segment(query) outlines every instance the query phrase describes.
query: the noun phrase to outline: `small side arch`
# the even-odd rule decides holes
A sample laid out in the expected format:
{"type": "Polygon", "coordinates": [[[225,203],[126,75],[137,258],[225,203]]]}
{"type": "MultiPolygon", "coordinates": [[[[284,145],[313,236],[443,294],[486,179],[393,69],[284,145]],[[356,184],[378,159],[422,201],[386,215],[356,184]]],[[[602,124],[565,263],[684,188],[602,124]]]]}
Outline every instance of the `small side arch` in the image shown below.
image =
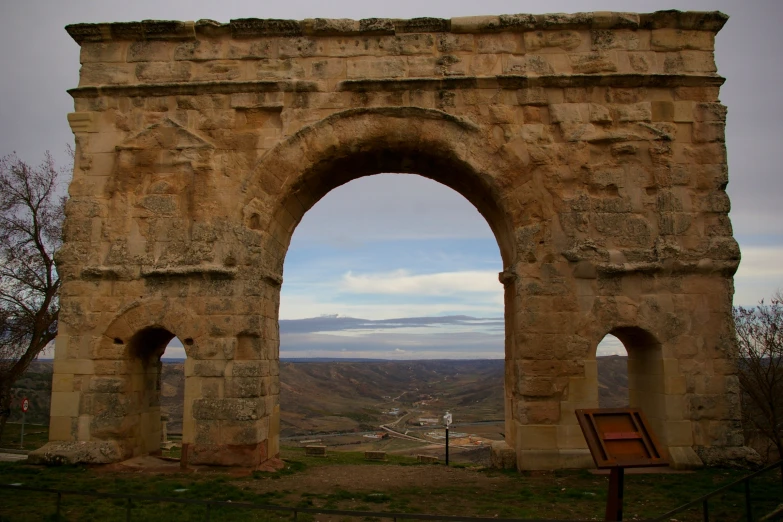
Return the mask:
{"type": "MultiPolygon", "coordinates": [[[[160,404],[161,382],[161,357],[170,341],[176,336],[182,343],[188,358],[197,357],[198,347],[205,335],[202,324],[194,313],[184,306],[166,300],[143,300],[131,304],[120,311],[101,336],[94,354],[96,374],[90,388],[91,419],[89,436],[94,440],[115,440],[119,442],[126,457],[160,452],[162,426],[160,404]]],[[[192,433],[183,433],[183,440],[191,440],[192,433]]],[[[183,427],[187,432],[191,423],[184,422],[183,427]]],[[[185,381],[186,391],[189,384],[185,381]]]]}
{"type": "Polygon", "coordinates": [[[170,301],[158,300],[143,300],[135,302],[121,310],[106,329],[101,339],[97,355],[97,359],[110,358],[124,358],[134,356],[140,356],[144,353],[154,353],[153,345],[157,346],[163,341],[163,349],[175,335],[182,341],[187,357],[196,357],[199,342],[205,335],[202,321],[197,320],[197,316],[188,308],[170,301]],[[139,347],[142,342],[149,344],[147,348],[139,347]]]}
{"type": "Polygon", "coordinates": [[[659,439],[662,443],[666,444],[666,400],[665,393],[666,371],[664,364],[662,345],[658,338],[648,329],[638,326],[623,325],[613,327],[607,331],[595,342],[594,351],[602,339],[610,334],[616,337],[623,345],[627,353],[628,397],[628,406],[635,408],[641,408],[659,439]]]}

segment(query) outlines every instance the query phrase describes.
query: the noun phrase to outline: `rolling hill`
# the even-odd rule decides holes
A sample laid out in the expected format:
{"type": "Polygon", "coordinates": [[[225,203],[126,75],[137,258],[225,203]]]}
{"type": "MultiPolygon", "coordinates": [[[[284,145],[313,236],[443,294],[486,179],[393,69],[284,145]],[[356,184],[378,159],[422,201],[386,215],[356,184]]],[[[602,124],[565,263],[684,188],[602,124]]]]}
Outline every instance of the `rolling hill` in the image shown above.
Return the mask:
{"type": "MultiPolygon", "coordinates": [[[[397,407],[407,422],[415,422],[420,418],[440,417],[446,409],[453,412],[457,423],[503,419],[504,360],[429,360],[415,361],[347,360],[298,362],[282,361],[280,367],[281,430],[283,436],[289,436],[342,431],[362,431],[376,428],[381,423],[394,421],[395,417],[383,413],[397,407]]],[[[11,421],[21,420],[18,404],[25,395],[31,400],[31,408],[27,415],[27,423],[48,423],[52,366],[51,361],[36,361],[14,389],[15,401],[11,421]]],[[[625,356],[599,357],[599,395],[602,407],[615,407],[625,405],[627,398],[627,365],[625,356]]],[[[169,432],[180,432],[184,395],[183,362],[164,362],[161,386],[161,405],[169,417],[169,432]]]]}

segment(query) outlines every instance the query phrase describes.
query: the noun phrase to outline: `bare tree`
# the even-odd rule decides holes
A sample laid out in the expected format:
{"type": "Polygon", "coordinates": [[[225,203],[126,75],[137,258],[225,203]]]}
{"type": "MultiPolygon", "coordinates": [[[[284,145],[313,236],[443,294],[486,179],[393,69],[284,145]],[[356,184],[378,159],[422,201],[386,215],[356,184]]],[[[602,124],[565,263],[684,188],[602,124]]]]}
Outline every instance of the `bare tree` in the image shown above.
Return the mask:
{"type": "Polygon", "coordinates": [[[0,158],[0,439],[10,414],[12,384],[24,374],[30,364],[57,335],[59,307],[58,293],[60,282],[53,259],[54,253],[61,244],[65,197],[58,193],[59,183],[68,176],[67,169],[58,169],[50,155],[46,153],[44,160],[39,166],[30,166],[13,154],[0,158]]]}
{"type": "Polygon", "coordinates": [[[769,440],[777,449],[779,455],[783,457],[783,294],[779,290],[770,300],[768,305],[762,299],[758,306],[750,308],[736,307],[733,312],[739,351],[738,356],[739,379],[742,392],[743,421],[746,432],[751,432],[769,440]]]}

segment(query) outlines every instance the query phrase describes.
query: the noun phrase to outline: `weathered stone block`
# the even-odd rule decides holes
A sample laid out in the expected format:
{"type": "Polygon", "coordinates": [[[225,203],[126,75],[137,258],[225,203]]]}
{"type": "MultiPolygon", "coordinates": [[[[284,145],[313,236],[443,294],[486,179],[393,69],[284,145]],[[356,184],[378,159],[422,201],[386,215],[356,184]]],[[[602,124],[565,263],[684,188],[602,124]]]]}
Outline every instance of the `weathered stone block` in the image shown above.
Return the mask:
{"type": "Polygon", "coordinates": [[[653,101],[651,104],[651,117],[652,121],[665,121],[672,122],[674,121],[675,113],[674,103],[666,101],[653,101]]]}
{"type": "Polygon", "coordinates": [[[613,49],[632,50],[637,50],[645,48],[649,45],[646,37],[648,36],[646,32],[626,30],[593,30],[591,33],[591,50],[598,51],[613,49]]]}
{"type": "Polygon", "coordinates": [[[242,421],[257,420],[263,417],[266,413],[265,404],[263,400],[247,398],[226,398],[222,399],[197,399],[193,401],[193,418],[206,421],[215,420],[223,420],[242,421]]]}
{"type": "Polygon", "coordinates": [[[221,60],[227,52],[225,44],[221,41],[197,40],[180,43],[175,46],[173,56],[174,60],[202,61],[211,60],[221,60]]]}
{"type": "Polygon", "coordinates": [[[347,60],[347,78],[396,78],[405,76],[407,71],[407,62],[405,58],[390,57],[381,59],[351,58],[347,60]]]}
{"type": "Polygon", "coordinates": [[[437,464],[439,461],[438,457],[434,456],[426,455],[417,455],[416,458],[417,458],[417,462],[425,464],[437,464]]]}
{"type": "Polygon", "coordinates": [[[364,451],[365,460],[378,461],[386,461],[386,451],[364,451]]]}
{"type": "Polygon", "coordinates": [[[503,74],[533,75],[550,75],[555,74],[555,68],[548,57],[537,55],[512,55],[503,57],[503,74]]]}
{"type": "Polygon", "coordinates": [[[588,120],[589,110],[587,104],[554,104],[549,106],[551,121],[554,123],[581,123],[588,120]]]}
{"type": "Polygon", "coordinates": [[[676,53],[666,53],[663,68],[664,73],[698,72],[702,73],[707,72],[716,72],[717,68],[715,64],[714,57],[711,52],[697,51],[681,51],[676,53]]]}
{"type": "Polygon", "coordinates": [[[86,63],[82,66],[80,74],[80,86],[91,85],[119,85],[131,83],[134,79],[133,66],[123,63],[110,63],[103,62],[99,63],[86,63]]]}
{"type": "Polygon", "coordinates": [[[652,121],[652,107],[650,102],[641,102],[637,103],[624,105],[614,105],[613,110],[617,116],[617,120],[621,122],[648,121],[652,121]]]}
{"type": "Polygon", "coordinates": [[[266,394],[262,381],[255,377],[234,377],[230,378],[226,378],[225,385],[225,398],[251,398],[258,397],[266,394]]]}
{"type": "Polygon", "coordinates": [[[708,122],[698,122],[693,124],[693,134],[692,138],[695,143],[725,142],[725,123],[721,121],[710,121],[708,122]]]}
{"type": "Polygon", "coordinates": [[[189,80],[191,76],[191,64],[186,62],[142,62],[135,66],[135,74],[137,79],[143,82],[155,83],[170,82],[181,82],[189,80]]]}
{"type": "Polygon", "coordinates": [[[95,377],[90,380],[89,390],[92,392],[103,393],[123,393],[128,391],[129,385],[128,381],[121,377],[95,377]]]}
{"type": "Polygon", "coordinates": [[[77,359],[67,359],[55,358],[54,367],[54,372],[58,374],[90,375],[94,374],[95,364],[93,360],[77,359]]]}
{"type": "Polygon", "coordinates": [[[127,42],[90,42],[82,45],[80,52],[80,63],[97,63],[122,62],[126,62],[127,42]]]}
{"type": "Polygon", "coordinates": [[[702,461],[690,446],[670,446],[668,450],[670,465],[673,469],[682,470],[701,469],[704,465],[702,461]]]}
{"type": "Polygon", "coordinates": [[[309,456],[326,457],[326,446],[320,445],[306,445],[305,448],[305,455],[309,456]]]}
{"type": "Polygon", "coordinates": [[[81,397],[81,393],[77,391],[67,392],[54,392],[53,390],[51,400],[51,408],[52,416],[65,417],[78,417],[79,413],[79,408],[81,397]]]}
{"type": "Polygon", "coordinates": [[[52,441],[28,455],[28,462],[32,464],[55,465],[98,464],[106,464],[121,461],[125,455],[117,441],[77,441],[70,442],[52,441]]]}
{"type": "Polygon", "coordinates": [[[722,122],[726,120],[727,108],[723,105],[719,103],[696,103],[693,107],[693,120],[700,122],[722,122]]]}
{"type": "Polygon", "coordinates": [[[261,39],[244,41],[239,41],[235,40],[228,43],[228,46],[226,58],[231,59],[249,60],[268,59],[273,58],[277,55],[278,45],[276,39],[265,39],[261,39]]]}
{"type": "Polygon", "coordinates": [[[69,441],[76,440],[74,426],[76,422],[76,418],[69,416],[62,416],[53,414],[50,419],[49,432],[49,441],[69,441]]]}
{"type": "Polygon", "coordinates": [[[513,448],[508,445],[505,441],[494,441],[491,445],[491,459],[492,467],[498,469],[516,469],[516,454],[513,448]]]}
{"type": "Polygon", "coordinates": [[[569,54],[572,69],[575,74],[592,74],[614,72],[618,70],[616,57],[611,50],[609,53],[598,52],[579,54],[569,54]]]}
{"type": "Polygon", "coordinates": [[[580,47],[582,41],[582,37],[577,31],[538,31],[532,32],[524,33],[525,52],[533,52],[548,48],[558,48],[563,50],[570,51],[580,47]]]}
{"type": "Polygon", "coordinates": [[[432,54],[435,47],[435,37],[431,34],[407,34],[396,36],[394,41],[396,49],[401,55],[432,54]]]}
{"type": "Polygon", "coordinates": [[[442,53],[461,52],[472,52],[474,48],[474,35],[470,34],[462,34],[444,33],[439,35],[436,37],[437,43],[437,50],[442,53]]]}
{"type": "Polygon", "coordinates": [[[650,43],[652,50],[661,51],[673,51],[686,49],[697,50],[714,50],[714,33],[709,31],[685,30],[669,28],[664,29],[656,29],[652,31],[650,43]]]}
{"type": "MultiPolygon", "coordinates": [[[[537,105],[542,106],[548,104],[548,98],[544,89],[539,87],[540,88],[531,88],[521,89],[516,91],[517,102],[521,105],[537,105]]],[[[528,113],[525,113],[525,121],[531,120],[540,121],[538,118],[532,117],[534,118],[528,117],[528,113]]]]}
{"type": "Polygon", "coordinates": [[[521,40],[520,35],[512,33],[499,33],[501,34],[481,35],[477,36],[475,40],[475,52],[480,53],[494,54],[507,53],[515,53],[519,52],[521,45],[521,40]]]}
{"type": "Polygon", "coordinates": [[[200,81],[223,81],[244,79],[244,73],[246,68],[244,65],[229,61],[211,61],[203,64],[197,64],[193,70],[193,76],[200,81]]]}
{"type": "Polygon", "coordinates": [[[591,103],[589,106],[589,121],[596,123],[612,123],[612,117],[609,108],[605,106],[591,103]]]}
{"type": "Polygon", "coordinates": [[[196,361],[194,365],[193,375],[201,377],[220,377],[224,375],[224,370],[226,365],[225,361],[196,361]]]}
{"type": "Polygon", "coordinates": [[[347,65],[345,59],[333,59],[326,58],[313,60],[310,64],[309,76],[316,78],[337,78],[341,79],[347,77],[347,65]]]}
{"type": "Polygon", "coordinates": [[[160,41],[137,41],[130,44],[127,53],[127,62],[169,62],[174,56],[174,44],[170,42],[160,41]]]}

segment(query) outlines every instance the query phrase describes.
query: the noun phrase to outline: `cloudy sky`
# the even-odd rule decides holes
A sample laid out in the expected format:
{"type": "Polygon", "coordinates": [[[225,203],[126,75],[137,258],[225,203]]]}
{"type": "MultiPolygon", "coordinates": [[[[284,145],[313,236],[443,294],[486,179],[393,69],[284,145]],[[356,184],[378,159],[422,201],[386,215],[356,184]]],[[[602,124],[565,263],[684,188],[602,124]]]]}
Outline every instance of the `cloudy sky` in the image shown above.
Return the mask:
{"type": "MultiPolygon", "coordinates": [[[[208,1],[192,0],[2,0],[0,12],[0,155],[15,151],[26,161],[37,162],[45,149],[65,163],[65,146],[73,140],[65,117],[74,105],[65,90],[78,85],[79,49],[62,28],[68,23],[164,19],[193,20],[207,18],[225,22],[233,18],[286,18],[449,17],[484,14],[566,12],[605,10],[647,12],[663,9],[720,10],[732,17],[716,39],[716,58],[720,74],[728,79],[721,92],[721,101],[729,107],[727,142],[729,151],[731,215],[744,258],[735,282],[735,304],[752,304],[783,286],[783,211],[779,202],[783,189],[778,160],[782,145],[783,105],[777,96],[783,77],[780,54],[783,49],[783,1],[779,0],[552,0],[545,2],[510,0],[396,0],[388,3],[365,0],[208,1]]],[[[286,262],[281,309],[282,355],[292,357],[336,356],[414,358],[451,357],[503,357],[502,290],[496,275],[502,269],[498,248],[484,219],[459,194],[426,179],[409,175],[378,175],[350,183],[330,193],[307,214],[296,232],[286,262]],[[334,314],[365,319],[354,323],[325,318],[315,322],[295,320],[334,314]],[[486,320],[438,319],[458,314],[486,320]],[[399,319],[429,317],[426,321],[399,319]],[[393,325],[379,320],[398,319],[393,325]]],[[[606,352],[616,351],[618,345],[607,344],[606,352]]]]}

